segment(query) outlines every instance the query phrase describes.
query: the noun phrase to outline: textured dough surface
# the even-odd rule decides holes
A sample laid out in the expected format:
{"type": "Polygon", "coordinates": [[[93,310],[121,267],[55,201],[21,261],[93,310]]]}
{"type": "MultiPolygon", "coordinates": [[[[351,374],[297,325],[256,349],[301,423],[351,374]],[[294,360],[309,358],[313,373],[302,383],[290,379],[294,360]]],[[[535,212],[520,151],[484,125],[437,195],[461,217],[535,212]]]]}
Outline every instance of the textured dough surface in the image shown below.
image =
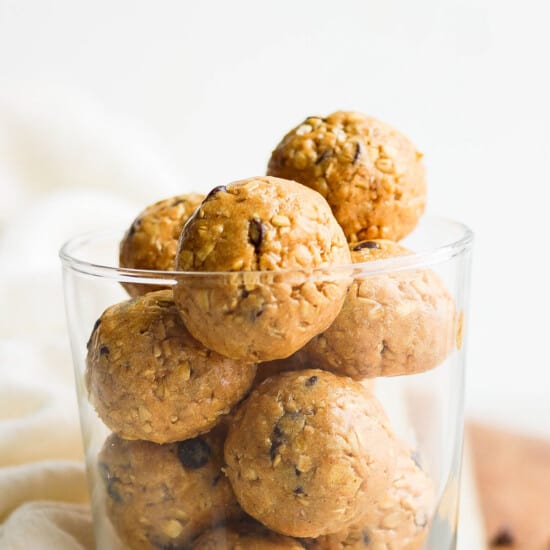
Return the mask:
{"type": "MultiPolygon", "coordinates": [[[[174,270],[177,245],[180,234],[185,223],[204,198],[202,194],[191,193],[177,196],[159,201],[143,210],[136,218],[125,234],[120,244],[119,257],[119,266],[137,269],[169,271],[174,270]]],[[[123,285],[131,296],[136,296],[164,288],[156,285],[125,283],[123,285]]]]}
{"type": "MultiPolygon", "coordinates": [[[[339,315],[326,331],[312,339],[301,352],[312,367],[325,369],[357,379],[369,377],[403,375],[426,371],[440,364],[451,351],[455,343],[456,323],[456,310],[454,300],[441,279],[430,269],[415,269],[386,274],[358,277],[351,286],[339,315]]],[[[410,254],[408,250],[398,244],[383,240],[357,242],[352,248],[352,260],[355,264],[410,254]]]]}
{"type": "Polygon", "coordinates": [[[100,417],[111,430],[127,439],[142,439],[161,443],[172,442],[190,438],[207,431],[243,397],[252,385],[256,370],[255,365],[232,360],[207,349],[190,335],[180,319],[170,289],[144,295],[108,308],[97,322],[88,344],[86,380],[91,400],[100,417]]]}
{"type": "Polygon", "coordinates": [[[435,495],[432,481],[415,462],[409,449],[402,445],[398,456],[396,473],[391,486],[384,498],[370,508],[362,520],[340,533],[322,537],[309,546],[313,550],[420,550],[427,535],[435,501],[435,495]]]}
{"type": "Polygon", "coordinates": [[[126,441],[113,434],[108,438],[98,458],[98,467],[105,485],[107,514],[120,537],[134,550],[157,550],[163,548],[183,548],[186,543],[206,529],[225,521],[240,518],[243,514],[236,501],[229,483],[222,471],[224,430],[216,429],[204,436],[178,443],[162,445],[140,441],[126,441]]]}
{"type": "Polygon", "coordinates": [[[239,502],[246,512],[274,531],[295,537],[314,537],[340,531],[363,514],[365,510],[385,494],[394,476],[396,453],[395,441],[381,407],[375,397],[357,382],[320,370],[310,370],[283,373],[263,381],[237,410],[225,444],[226,471],[239,502]]]}
{"type": "Polygon", "coordinates": [[[248,522],[225,528],[223,527],[209,531],[200,536],[191,546],[191,550],[303,550],[304,546],[300,542],[288,537],[275,533],[250,522],[248,522]]]}
{"type": "Polygon", "coordinates": [[[308,369],[309,367],[304,356],[302,355],[301,350],[299,350],[288,358],[270,361],[258,364],[258,368],[254,382],[252,387],[256,387],[269,377],[275,376],[280,373],[308,369]]]}
{"type": "MultiPolygon", "coordinates": [[[[319,366],[313,364],[308,359],[302,348],[287,359],[276,360],[258,364],[256,376],[252,387],[255,388],[265,380],[278,374],[284,372],[303,370],[314,368],[319,368],[319,366]]],[[[358,381],[362,386],[369,391],[374,391],[375,383],[375,379],[364,379],[358,381]]]]}
{"type": "Polygon", "coordinates": [[[326,201],[317,193],[295,182],[270,177],[257,177],[214,189],[184,227],[180,240],[177,257],[177,270],[207,272],[230,272],[226,274],[181,277],[174,290],[174,296],[182,317],[191,334],[209,348],[229,357],[251,361],[265,361],[287,357],[302,346],[311,338],[328,327],[341,308],[350,281],[340,274],[310,270],[334,264],[349,264],[351,258],[344,234],[334,218],[326,201]]]}
{"type": "Polygon", "coordinates": [[[325,118],[310,117],[287,134],[272,153],[268,168],[269,175],[295,180],[321,193],[327,200],[350,242],[378,238],[398,240],[412,231],[425,208],[426,196],[426,184],[422,156],[410,140],[388,125],[372,117],[356,112],[338,111],[325,118]]]}

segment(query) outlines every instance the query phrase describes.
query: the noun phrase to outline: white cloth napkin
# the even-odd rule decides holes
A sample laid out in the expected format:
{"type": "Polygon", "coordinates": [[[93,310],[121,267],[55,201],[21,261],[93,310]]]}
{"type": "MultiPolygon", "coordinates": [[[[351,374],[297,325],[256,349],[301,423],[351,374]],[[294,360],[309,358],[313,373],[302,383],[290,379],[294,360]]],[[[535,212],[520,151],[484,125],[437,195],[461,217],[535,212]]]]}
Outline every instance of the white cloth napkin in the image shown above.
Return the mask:
{"type": "MultiPolygon", "coordinates": [[[[115,226],[126,227],[144,206],[158,199],[189,191],[170,171],[166,162],[155,153],[139,130],[113,123],[97,105],[76,93],[67,94],[59,90],[48,91],[41,87],[35,92],[0,96],[0,550],[90,550],[94,547],[76,399],[64,313],[58,250],[64,240],[79,233],[115,226]]],[[[462,547],[469,550],[482,548],[470,497],[463,515],[471,528],[463,530],[462,547]]]]}

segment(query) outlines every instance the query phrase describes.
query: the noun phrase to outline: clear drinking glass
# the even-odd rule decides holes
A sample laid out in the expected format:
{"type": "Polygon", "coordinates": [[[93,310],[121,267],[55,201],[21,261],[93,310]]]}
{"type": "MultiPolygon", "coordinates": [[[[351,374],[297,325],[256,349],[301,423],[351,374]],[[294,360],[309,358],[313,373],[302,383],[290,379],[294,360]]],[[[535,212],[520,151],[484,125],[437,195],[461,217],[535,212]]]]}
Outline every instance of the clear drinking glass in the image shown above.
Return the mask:
{"type": "MultiPolygon", "coordinates": [[[[456,539],[462,447],[465,355],[468,320],[467,302],[472,240],[471,230],[457,222],[425,216],[414,232],[401,243],[415,253],[409,255],[345,266],[328,267],[304,272],[208,273],[157,272],[118,268],[118,244],[124,231],[93,234],[72,239],[61,248],[67,317],[72,350],[97,549],[106,550],[125,548],[234,548],[229,528],[238,524],[242,548],[252,547],[251,532],[266,537],[281,548],[339,548],[343,540],[349,549],[417,549],[444,550],[456,548],[456,539]],[[263,378],[275,371],[325,367],[322,350],[343,354],[347,366],[355,359],[368,361],[374,345],[379,368],[372,373],[395,375],[374,377],[361,382],[369,396],[373,393],[385,412],[394,439],[396,464],[388,487],[336,534],[277,539],[246,517],[232,495],[214,506],[221,482],[231,492],[223,464],[223,451],[219,451],[214,465],[203,466],[204,459],[190,465],[181,457],[186,444],[126,442],[115,438],[90,401],[90,389],[86,379],[88,346],[97,321],[107,308],[130,299],[123,285],[140,284],[143,291],[186,284],[191,298],[232,285],[241,276],[249,293],[256,288],[285,283],[296,289],[308,284],[356,285],[347,293],[346,304],[352,292],[368,305],[351,311],[345,330],[336,333],[334,344],[324,341],[314,354],[299,352],[284,363],[257,366],[263,378]],[[200,534],[215,527],[209,545],[194,543],[200,534]],[[213,468],[217,473],[207,484],[201,468],[213,468]]],[[[322,500],[308,502],[307,490],[296,484],[293,497],[305,516],[331,504],[322,500]]],[[[306,483],[330,483],[329,479],[317,479],[295,467],[295,475],[306,483]]],[[[339,459],[329,447],[312,451],[337,463],[339,459]]],[[[294,444],[283,437],[272,449],[282,453],[294,444]]],[[[218,422],[231,431],[233,412],[218,422]]],[[[272,458],[271,470],[258,469],[267,477],[278,468],[272,458]]],[[[286,506],[279,506],[277,521],[288,512],[286,506]]],[[[329,490],[338,500],[339,481],[329,490]]],[[[269,317],[261,325],[269,338],[269,317]]],[[[245,335],[227,333],[225,337],[238,340],[245,335]]],[[[237,406],[245,407],[249,398],[246,393],[237,406]]],[[[138,408],[128,414],[135,419],[143,412],[138,408]]],[[[324,472],[322,464],[304,470],[324,472]]],[[[132,379],[122,391],[134,392],[132,379]]],[[[348,427],[351,434],[356,428],[350,415],[348,427]]],[[[307,447],[298,452],[299,457],[309,456],[307,447]]],[[[104,388],[117,381],[103,378],[104,388]]],[[[254,517],[257,513],[249,504],[246,511],[254,517]]],[[[344,421],[347,413],[345,402],[341,410],[344,421]]],[[[146,422],[154,410],[144,412],[146,422]]],[[[165,352],[152,349],[153,357],[165,352]]]]}

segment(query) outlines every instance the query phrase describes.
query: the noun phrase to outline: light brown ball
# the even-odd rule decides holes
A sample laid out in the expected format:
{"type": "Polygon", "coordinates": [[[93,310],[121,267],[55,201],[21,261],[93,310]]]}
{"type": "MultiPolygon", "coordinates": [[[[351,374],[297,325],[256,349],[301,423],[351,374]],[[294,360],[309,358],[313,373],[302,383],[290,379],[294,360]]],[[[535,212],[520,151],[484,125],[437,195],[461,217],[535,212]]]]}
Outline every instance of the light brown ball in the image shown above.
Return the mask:
{"type": "MultiPolygon", "coordinates": [[[[413,374],[434,368],[444,360],[454,347],[457,327],[455,301],[443,282],[432,270],[424,268],[369,275],[358,274],[350,288],[343,307],[338,316],[327,330],[313,338],[301,351],[303,359],[315,368],[321,368],[356,379],[413,374]]],[[[354,264],[379,260],[411,254],[407,249],[390,241],[375,240],[358,243],[352,247],[352,259],[354,264]]]]}
{"type": "Polygon", "coordinates": [[[372,117],[356,112],[338,111],[325,118],[310,117],[287,134],[272,153],[267,173],[273,176],[293,179],[321,193],[327,200],[350,242],[379,238],[398,240],[412,231],[425,208],[426,196],[426,184],[422,156],[411,141],[390,126],[372,117]]]}
{"type": "Polygon", "coordinates": [[[189,334],[179,316],[170,289],[144,295],[108,308],[96,323],[88,344],[86,379],[91,401],[100,417],[111,430],[127,439],[140,439],[163,443],[178,441],[196,436],[209,430],[245,395],[252,385],[256,370],[255,365],[232,360],[206,348],[189,334]]]}
{"type": "Polygon", "coordinates": [[[341,531],[351,522],[358,519],[387,492],[394,475],[396,455],[395,441],[381,407],[375,397],[357,382],[323,371],[310,370],[282,373],[266,380],[256,388],[237,410],[225,444],[226,471],[239,503],[246,512],[271,529],[286,535],[300,537],[313,537],[341,531]]]}
{"type": "Polygon", "coordinates": [[[182,276],[175,287],[174,296],[182,317],[191,334],[209,348],[234,359],[249,361],[264,361],[288,357],[314,336],[328,327],[341,309],[350,280],[338,273],[331,274],[329,266],[349,263],[351,258],[345,237],[326,202],[318,193],[293,181],[259,176],[214,189],[185,225],[180,240],[177,256],[177,269],[183,271],[227,273],[182,276]]]}
{"type": "Polygon", "coordinates": [[[435,494],[433,482],[415,462],[409,449],[401,444],[398,456],[395,477],[386,495],[370,509],[362,520],[352,525],[340,533],[321,537],[308,546],[312,550],[371,550],[375,549],[392,550],[421,550],[429,530],[435,504],[435,494]]]}
{"type": "MultiPolygon", "coordinates": [[[[162,200],[149,206],[140,213],[126,232],[120,244],[119,255],[119,266],[136,269],[168,271],[175,270],[175,258],[178,240],[185,222],[204,199],[204,194],[190,193],[162,200]]],[[[136,296],[165,288],[159,285],[124,283],[123,285],[131,296],[136,296]]]]}
{"type": "Polygon", "coordinates": [[[224,431],[218,428],[206,435],[178,443],[161,445],[142,441],[126,441],[113,434],[107,439],[98,458],[98,468],[106,490],[105,501],[107,514],[119,536],[131,548],[137,550],[155,550],[159,548],[181,548],[204,530],[222,522],[238,519],[244,515],[235,498],[229,483],[222,472],[224,431]]]}

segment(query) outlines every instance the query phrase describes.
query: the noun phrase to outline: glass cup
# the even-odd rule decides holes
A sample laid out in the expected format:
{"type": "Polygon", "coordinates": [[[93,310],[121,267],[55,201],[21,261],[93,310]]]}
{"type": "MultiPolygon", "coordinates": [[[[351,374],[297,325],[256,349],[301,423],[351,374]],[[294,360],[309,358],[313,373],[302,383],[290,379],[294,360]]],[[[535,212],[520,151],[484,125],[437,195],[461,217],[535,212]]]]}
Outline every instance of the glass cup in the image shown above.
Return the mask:
{"type": "Polygon", "coordinates": [[[415,253],[385,259],[306,271],[211,273],[159,272],[118,268],[118,245],[123,231],[92,234],[72,239],[61,248],[65,296],[97,549],[105,550],[124,548],[214,548],[253,547],[258,537],[285,548],[331,549],[341,544],[354,549],[453,549],[456,545],[462,445],[467,306],[472,234],[464,224],[427,216],[402,244],[415,253]],[[183,317],[190,331],[229,341],[231,350],[261,340],[265,351],[291,340],[298,349],[290,357],[257,365],[226,357],[196,341],[185,329],[168,289],[175,289],[179,307],[189,308],[183,317]],[[310,288],[334,295],[328,327],[320,335],[296,336],[312,317],[323,318],[324,312],[300,301],[310,288]],[[143,307],[144,297],[131,300],[125,288],[141,294],[165,288],[151,306],[143,307]],[[258,297],[271,296],[270,308],[258,307],[258,297]],[[98,319],[114,304],[123,304],[113,313],[98,319]],[[219,306],[226,316],[206,315],[219,306]],[[283,417],[273,411],[283,398],[283,417]]]}

